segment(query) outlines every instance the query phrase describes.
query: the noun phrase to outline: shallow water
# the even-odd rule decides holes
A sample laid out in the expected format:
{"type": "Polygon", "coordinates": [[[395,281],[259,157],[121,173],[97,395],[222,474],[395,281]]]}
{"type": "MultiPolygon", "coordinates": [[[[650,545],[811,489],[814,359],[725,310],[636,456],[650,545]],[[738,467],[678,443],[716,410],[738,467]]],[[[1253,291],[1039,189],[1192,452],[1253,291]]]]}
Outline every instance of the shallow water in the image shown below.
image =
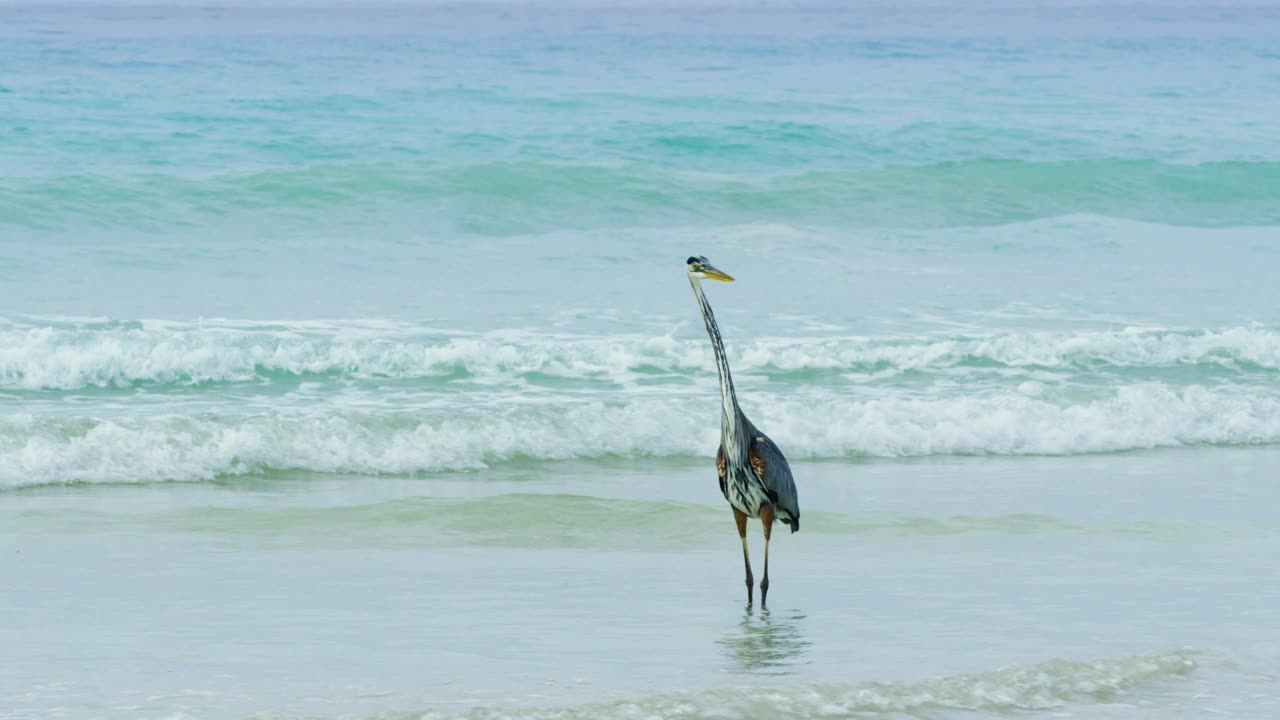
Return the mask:
{"type": "MultiPolygon", "coordinates": [[[[426,718],[1273,717],[1277,696],[1275,475],[1280,463],[1280,322],[1273,290],[1280,202],[1278,11],[1245,3],[1105,5],[1055,0],[1011,7],[863,4],[856,8],[449,6],[247,8],[0,4],[0,579],[0,718],[426,718]],[[715,365],[682,268],[687,255],[706,255],[739,281],[710,288],[744,410],[792,459],[803,509],[802,532],[774,537],[769,608],[746,608],[738,541],[712,476],[718,402],[715,365]]],[[[752,527],[757,578],[764,548],[752,527]]]]}
{"type": "Polygon", "coordinates": [[[1076,458],[954,459],[795,466],[810,503],[802,533],[774,536],[769,608],[746,607],[734,528],[707,467],[582,463],[415,480],[301,475],[225,483],[27,489],[6,496],[1,536],[5,575],[25,592],[4,595],[5,645],[11,668],[1,688],[9,717],[240,717],[361,717],[376,713],[567,718],[601,716],[720,717],[997,714],[1018,709],[1058,716],[1161,717],[1172,711],[1266,717],[1276,704],[1275,584],[1267,580],[1280,538],[1271,508],[1279,456],[1270,451],[1202,450],[1076,458]]]}

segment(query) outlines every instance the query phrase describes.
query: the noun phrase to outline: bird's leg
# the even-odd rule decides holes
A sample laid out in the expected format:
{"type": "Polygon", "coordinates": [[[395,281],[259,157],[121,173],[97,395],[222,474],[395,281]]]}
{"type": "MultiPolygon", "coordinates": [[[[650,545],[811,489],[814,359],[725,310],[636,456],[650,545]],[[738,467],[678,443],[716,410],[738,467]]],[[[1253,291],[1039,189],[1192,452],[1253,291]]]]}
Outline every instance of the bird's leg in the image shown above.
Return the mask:
{"type": "Polygon", "coordinates": [[[771,534],[771,530],[775,519],[775,514],[772,506],[766,505],[761,507],[760,513],[760,517],[763,527],[765,540],[764,559],[764,571],[762,581],[760,585],[762,601],[762,609],[765,605],[767,600],[767,593],[769,588],[768,569],[768,551],[771,534]]]}
{"type": "Polygon", "coordinates": [[[735,507],[733,511],[737,527],[742,544],[746,577],[746,583],[749,606],[753,601],[753,590],[754,584],[747,546],[746,535],[746,531],[747,515],[741,512],[735,507]]]}

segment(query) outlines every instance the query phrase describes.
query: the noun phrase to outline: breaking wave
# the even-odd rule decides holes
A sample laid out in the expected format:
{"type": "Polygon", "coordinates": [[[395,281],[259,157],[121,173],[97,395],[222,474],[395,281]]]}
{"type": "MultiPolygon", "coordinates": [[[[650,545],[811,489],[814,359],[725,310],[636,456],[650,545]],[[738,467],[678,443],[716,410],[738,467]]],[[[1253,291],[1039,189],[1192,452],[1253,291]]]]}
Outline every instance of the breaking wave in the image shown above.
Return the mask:
{"type": "MultiPolygon", "coordinates": [[[[141,323],[105,323],[84,326],[0,324],[0,388],[43,390],[266,381],[281,377],[336,376],[358,378],[441,378],[539,373],[563,377],[625,381],[638,375],[713,374],[715,366],[705,338],[678,339],[668,335],[575,336],[506,331],[477,334],[446,333],[405,326],[306,324],[284,325],[141,323]]],[[[983,336],[883,338],[853,337],[763,338],[735,343],[730,360],[737,374],[761,373],[776,381],[822,373],[884,376],[913,371],[931,372],[957,368],[1038,369],[1084,372],[1112,369],[1202,368],[1210,372],[1272,372],[1280,370],[1280,331],[1262,327],[1238,327],[1218,330],[1127,329],[1097,332],[1034,332],[983,336]]]]}
{"type": "MultiPolygon", "coordinates": [[[[115,482],[188,481],[289,470],[344,473],[405,474],[480,468],[497,463],[610,457],[710,456],[719,442],[713,400],[700,395],[674,397],[632,397],[619,401],[592,400],[506,403],[501,407],[372,413],[316,409],[246,415],[71,417],[24,414],[0,415],[0,488],[71,482],[115,482]]],[[[755,395],[746,410],[794,459],[863,456],[892,457],[946,454],[1061,455],[1207,444],[1242,445],[1280,442],[1280,395],[1196,386],[1179,390],[1155,383],[1121,387],[1097,399],[1067,405],[1015,390],[940,398],[890,395],[870,399],[826,394],[755,395]]]]}

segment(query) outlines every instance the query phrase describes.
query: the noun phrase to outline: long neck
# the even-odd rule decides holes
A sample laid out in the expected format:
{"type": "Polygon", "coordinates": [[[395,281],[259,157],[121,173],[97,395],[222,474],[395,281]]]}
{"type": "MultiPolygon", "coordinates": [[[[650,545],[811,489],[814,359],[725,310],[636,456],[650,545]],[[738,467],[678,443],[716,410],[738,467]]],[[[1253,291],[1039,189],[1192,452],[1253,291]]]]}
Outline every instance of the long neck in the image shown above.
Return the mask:
{"type": "Polygon", "coordinates": [[[722,439],[726,452],[746,452],[738,439],[745,436],[742,414],[738,406],[728,363],[716,320],[697,280],[690,278],[694,293],[702,312],[706,329],[710,338],[718,373],[722,403],[722,439]]]}

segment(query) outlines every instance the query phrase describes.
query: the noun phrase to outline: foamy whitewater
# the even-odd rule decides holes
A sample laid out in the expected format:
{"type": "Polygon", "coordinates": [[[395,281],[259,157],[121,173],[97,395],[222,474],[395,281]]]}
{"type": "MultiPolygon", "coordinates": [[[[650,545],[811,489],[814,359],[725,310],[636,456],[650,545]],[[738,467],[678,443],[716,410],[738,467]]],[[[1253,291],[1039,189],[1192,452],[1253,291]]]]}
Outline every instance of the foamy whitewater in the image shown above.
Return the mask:
{"type": "MultiPolygon", "coordinates": [[[[529,331],[447,332],[391,321],[298,323],[25,321],[0,328],[0,382],[23,408],[0,419],[0,482],[9,487],[74,482],[135,482],[195,480],[286,470],[403,474],[482,468],[496,463],[607,457],[701,457],[718,443],[718,425],[705,417],[718,392],[709,346],[704,339],[633,335],[579,335],[529,331]]],[[[1256,445],[1280,442],[1280,333],[1260,326],[1212,330],[1032,331],[970,336],[743,338],[730,355],[741,392],[792,457],[824,459],[962,454],[1064,455],[1194,445],[1256,445]]]]}
{"type": "Polygon", "coordinates": [[[1033,3],[860,3],[856,8],[620,3],[407,3],[368,7],[0,3],[0,578],[0,718],[656,718],[1276,716],[1280,662],[1275,472],[1280,471],[1280,305],[1274,292],[1280,234],[1280,9],[1248,2],[1112,4],[1051,0],[1033,3]],[[772,545],[771,609],[745,608],[737,539],[712,474],[720,417],[715,363],[683,267],[687,255],[705,255],[739,281],[708,284],[743,409],[792,459],[807,526],[772,545]]]}

